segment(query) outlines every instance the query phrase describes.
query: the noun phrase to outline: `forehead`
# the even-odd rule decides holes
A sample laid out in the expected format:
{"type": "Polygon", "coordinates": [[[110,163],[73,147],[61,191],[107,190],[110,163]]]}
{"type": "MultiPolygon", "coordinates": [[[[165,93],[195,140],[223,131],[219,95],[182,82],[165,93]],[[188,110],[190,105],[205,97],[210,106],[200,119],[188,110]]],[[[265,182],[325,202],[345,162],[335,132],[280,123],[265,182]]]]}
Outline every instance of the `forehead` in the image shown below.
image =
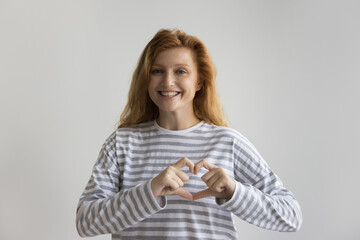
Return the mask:
{"type": "Polygon", "coordinates": [[[192,51],[190,49],[186,48],[172,48],[160,52],[155,59],[153,65],[161,65],[165,66],[172,65],[180,65],[182,64],[191,66],[195,66],[194,56],[192,51]]]}

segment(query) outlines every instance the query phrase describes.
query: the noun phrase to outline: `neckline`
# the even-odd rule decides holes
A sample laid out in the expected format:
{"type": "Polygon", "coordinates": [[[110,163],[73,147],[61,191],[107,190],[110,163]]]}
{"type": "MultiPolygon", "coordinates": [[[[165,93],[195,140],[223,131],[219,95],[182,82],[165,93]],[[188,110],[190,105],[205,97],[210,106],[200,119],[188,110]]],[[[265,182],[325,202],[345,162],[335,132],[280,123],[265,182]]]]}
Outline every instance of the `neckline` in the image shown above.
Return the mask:
{"type": "Polygon", "coordinates": [[[154,119],[153,123],[156,129],[160,131],[161,132],[173,135],[181,135],[186,134],[193,131],[198,128],[202,126],[204,123],[204,121],[201,121],[195,125],[189,128],[181,130],[170,130],[162,127],[158,125],[157,121],[155,120],[154,119]]]}

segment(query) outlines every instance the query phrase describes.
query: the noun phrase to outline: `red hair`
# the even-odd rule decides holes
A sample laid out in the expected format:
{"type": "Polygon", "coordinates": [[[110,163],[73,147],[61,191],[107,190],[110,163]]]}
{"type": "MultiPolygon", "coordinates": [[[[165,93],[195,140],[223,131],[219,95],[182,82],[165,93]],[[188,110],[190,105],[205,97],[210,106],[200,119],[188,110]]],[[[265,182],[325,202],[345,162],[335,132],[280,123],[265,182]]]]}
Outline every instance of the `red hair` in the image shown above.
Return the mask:
{"type": "Polygon", "coordinates": [[[132,80],[128,96],[128,102],[120,118],[119,128],[157,119],[159,113],[158,108],[152,101],[148,93],[148,84],[150,76],[150,70],[156,58],[160,52],[168,49],[181,47],[190,49],[194,55],[197,66],[199,81],[201,88],[196,94],[193,102],[194,108],[194,112],[197,118],[206,122],[220,126],[227,126],[224,116],[223,109],[220,103],[215,84],[216,70],[205,45],[196,37],[189,35],[182,31],[178,30],[173,30],[163,29],[158,32],[146,46],[141,55],[136,68],[133,74],[132,80]]]}

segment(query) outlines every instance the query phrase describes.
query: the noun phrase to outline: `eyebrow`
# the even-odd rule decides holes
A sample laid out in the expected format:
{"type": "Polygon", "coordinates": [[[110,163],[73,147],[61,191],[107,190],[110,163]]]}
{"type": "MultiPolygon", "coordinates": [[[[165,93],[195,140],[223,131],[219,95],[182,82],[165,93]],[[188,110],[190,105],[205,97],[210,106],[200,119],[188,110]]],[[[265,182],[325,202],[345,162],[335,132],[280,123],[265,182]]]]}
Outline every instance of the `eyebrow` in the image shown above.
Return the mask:
{"type": "MultiPolygon", "coordinates": [[[[178,63],[180,64],[174,64],[175,67],[182,66],[189,67],[190,69],[190,65],[183,63],[184,64],[178,63]]],[[[155,67],[153,66],[160,67],[164,67],[164,65],[160,64],[156,64],[156,63],[151,66],[151,67],[155,67]]]]}

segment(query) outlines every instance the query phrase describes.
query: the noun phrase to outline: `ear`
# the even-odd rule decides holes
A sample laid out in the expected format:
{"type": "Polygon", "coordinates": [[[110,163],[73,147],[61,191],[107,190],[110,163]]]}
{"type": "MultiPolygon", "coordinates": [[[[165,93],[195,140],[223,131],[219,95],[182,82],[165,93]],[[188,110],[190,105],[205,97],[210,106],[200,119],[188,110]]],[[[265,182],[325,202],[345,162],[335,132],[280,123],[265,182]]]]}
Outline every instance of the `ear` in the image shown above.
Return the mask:
{"type": "Polygon", "coordinates": [[[197,91],[199,91],[203,86],[203,81],[202,81],[199,79],[197,83],[196,90],[197,91]]]}

